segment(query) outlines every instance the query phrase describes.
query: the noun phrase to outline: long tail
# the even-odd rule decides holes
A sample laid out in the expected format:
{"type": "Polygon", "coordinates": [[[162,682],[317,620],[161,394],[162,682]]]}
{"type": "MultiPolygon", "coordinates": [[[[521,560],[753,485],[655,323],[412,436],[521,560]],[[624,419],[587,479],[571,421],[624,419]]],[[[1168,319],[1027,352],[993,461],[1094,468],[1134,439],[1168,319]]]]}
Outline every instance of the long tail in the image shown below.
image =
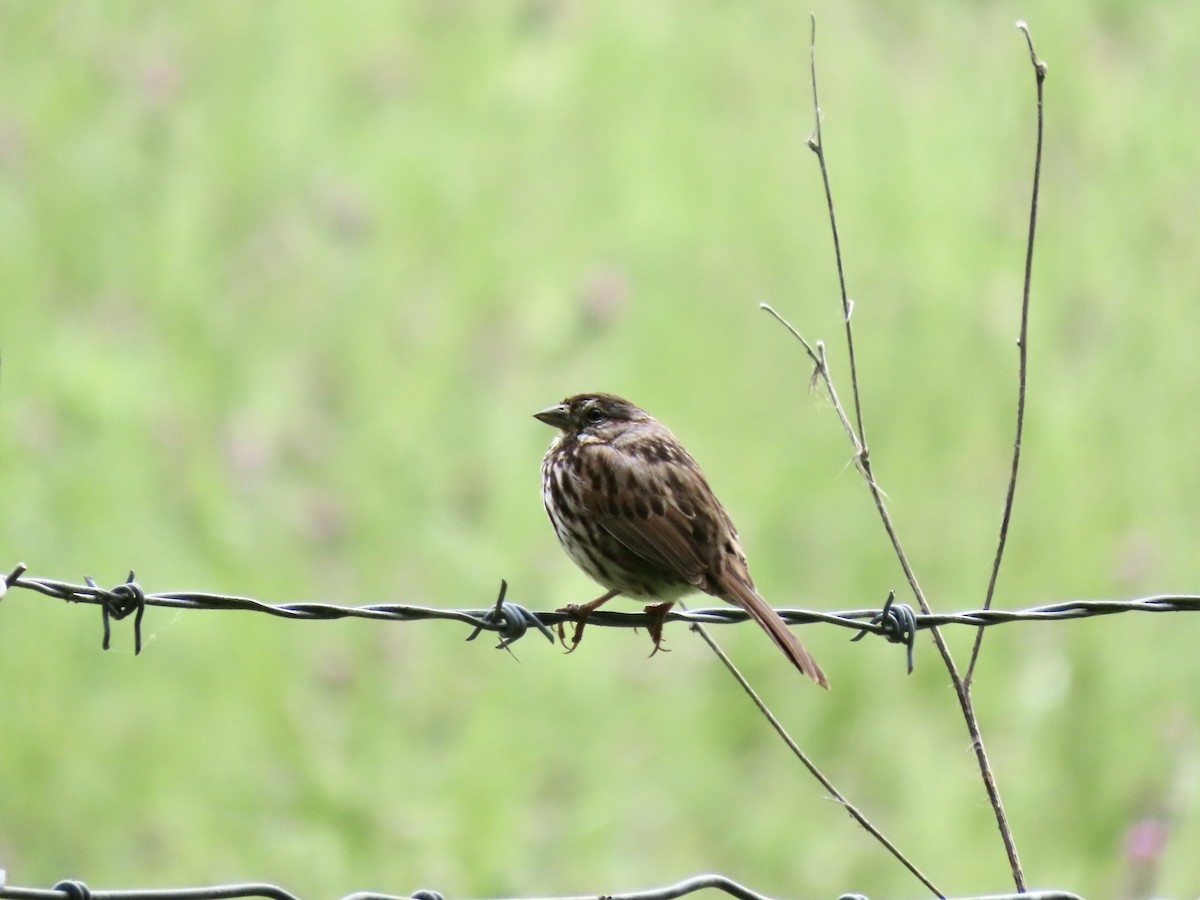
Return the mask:
{"type": "Polygon", "coordinates": [[[734,577],[729,577],[724,586],[728,592],[724,599],[746,610],[749,614],[800,671],[822,687],[828,689],[828,680],[816,661],[773,608],[753,589],[734,577]]]}

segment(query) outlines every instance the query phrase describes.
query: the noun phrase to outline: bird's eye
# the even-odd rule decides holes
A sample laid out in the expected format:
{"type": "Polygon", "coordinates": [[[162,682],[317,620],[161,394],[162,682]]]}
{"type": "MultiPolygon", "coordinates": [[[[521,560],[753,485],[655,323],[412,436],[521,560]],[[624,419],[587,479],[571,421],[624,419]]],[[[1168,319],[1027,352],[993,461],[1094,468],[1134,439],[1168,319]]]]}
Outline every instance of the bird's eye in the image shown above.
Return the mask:
{"type": "Polygon", "coordinates": [[[605,417],[603,412],[597,407],[594,406],[587,409],[584,413],[584,419],[590,424],[598,424],[603,421],[605,417]]]}

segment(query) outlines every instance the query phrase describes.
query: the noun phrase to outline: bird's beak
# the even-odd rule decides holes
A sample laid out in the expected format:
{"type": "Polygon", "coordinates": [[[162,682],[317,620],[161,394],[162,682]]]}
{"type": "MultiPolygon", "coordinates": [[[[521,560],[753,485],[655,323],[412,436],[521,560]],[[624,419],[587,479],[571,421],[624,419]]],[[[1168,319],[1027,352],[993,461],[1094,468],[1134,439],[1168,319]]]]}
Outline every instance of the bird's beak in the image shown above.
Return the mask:
{"type": "Polygon", "coordinates": [[[542,410],[532,415],[534,418],[544,423],[563,430],[567,429],[569,422],[569,412],[568,408],[565,404],[561,403],[542,410]]]}

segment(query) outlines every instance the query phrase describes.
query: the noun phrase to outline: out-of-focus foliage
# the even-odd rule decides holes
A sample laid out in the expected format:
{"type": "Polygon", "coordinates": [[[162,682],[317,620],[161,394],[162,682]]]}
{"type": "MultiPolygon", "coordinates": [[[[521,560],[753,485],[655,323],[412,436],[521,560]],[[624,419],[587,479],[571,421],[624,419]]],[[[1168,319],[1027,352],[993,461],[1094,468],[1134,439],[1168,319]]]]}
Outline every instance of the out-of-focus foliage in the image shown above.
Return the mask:
{"type": "MultiPolygon", "coordinates": [[[[0,8],[0,548],[39,575],[117,583],[132,566],[146,588],[228,591],[269,599],[487,606],[503,575],[515,600],[540,609],[594,596],[542,521],[536,469],[550,434],[528,414],[577,389],[620,391],[663,418],[701,461],[741,529],[759,585],[774,603],[831,609],[877,605],[902,579],[835,421],[795,343],[755,307],[766,299],[830,350],[836,375],[848,389],[828,222],[808,138],[807,9],[793,3],[207,2],[9,3],[0,8]]],[[[271,879],[311,896],[435,887],[452,896],[603,894],[715,869],[778,896],[916,895],[920,887],[822,796],[699,643],[679,628],[654,660],[644,635],[594,630],[570,658],[533,637],[507,656],[450,624],[290,623],[254,615],[149,612],[146,650],[134,659],[127,627],[102,655],[96,612],[13,592],[0,605],[0,860],[13,884],[46,885],[70,875],[107,888],[271,879]]],[[[846,257],[872,457],[919,576],[938,609],[977,607],[991,561],[1012,440],[1018,312],[1033,151],[1034,79],[1015,18],[1027,18],[1048,69],[1046,158],[1034,279],[1028,429],[1008,559],[996,603],[1014,607],[1075,596],[1123,596],[1200,587],[1198,289],[1200,7],[1179,3],[878,3],[817,4],[824,127],[846,257]]],[[[981,720],[1030,882],[1096,896],[1197,894],[1199,663],[1189,616],[994,628],[975,685],[981,720]],[[1150,821],[1164,824],[1165,849],[1126,842],[1150,821]]],[[[829,695],[807,686],[751,627],[718,633],[816,760],[947,893],[989,893],[1012,886],[955,701],[927,639],[908,678],[899,649],[813,626],[803,636],[834,682],[829,695]]],[[[960,661],[972,636],[953,632],[960,661]]]]}

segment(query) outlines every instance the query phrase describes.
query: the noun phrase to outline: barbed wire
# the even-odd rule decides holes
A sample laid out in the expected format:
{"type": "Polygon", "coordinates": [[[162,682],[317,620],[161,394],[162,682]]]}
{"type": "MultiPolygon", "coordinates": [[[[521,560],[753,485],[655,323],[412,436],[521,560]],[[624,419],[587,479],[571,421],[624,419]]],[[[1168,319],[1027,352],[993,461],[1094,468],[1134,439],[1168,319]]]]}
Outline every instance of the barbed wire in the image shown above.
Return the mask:
{"type": "MultiPolygon", "coordinates": [[[[174,889],[93,890],[80,880],[62,880],[49,889],[26,888],[7,885],[4,870],[0,868],[0,900],[230,900],[234,898],[265,897],[274,900],[299,900],[298,896],[280,887],[266,883],[248,883],[174,889]]],[[[671,900],[697,891],[709,889],[718,890],[740,900],[770,900],[772,899],[722,875],[704,873],[665,887],[627,893],[539,899],[544,900],[671,900]]],[[[959,900],[1083,900],[1079,896],[1069,892],[1049,890],[972,897],[959,900]]],[[[345,896],[342,900],[446,900],[441,893],[430,890],[420,890],[408,895],[394,895],[371,892],[356,892],[345,896]]],[[[869,900],[862,894],[843,894],[839,900],[869,900]]]]}
{"type": "MultiPolygon", "coordinates": [[[[251,597],[190,591],[145,593],[130,571],[127,580],[111,588],[100,587],[90,576],[82,584],[25,575],[26,565],[20,562],[5,578],[0,588],[0,599],[7,589],[24,589],[71,603],[83,603],[101,606],[104,632],[102,646],[109,649],[112,621],[134,616],[135,653],[141,650],[141,621],[147,606],[194,610],[248,611],[297,620],[327,620],[358,618],[408,622],[434,620],[461,622],[473,629],[466,640],[475,640],[484,630],[500,635],[499,649],[506,649],[534,628],[553,644],[556,635],[551,627],[577,623],[577,616],[569,610],[532,611],[507,599],[507,582],[502,580],[497,600],[488,608],[445,608],[389,603],[349,606],[311,601],[272,604],[251,597]]],[[[823,612],[805,609],[778,608],[779,615],[791,625],[826,624],[855,630],[855,641],[871,633],[908,647],[908,672],[912,672],[915,634],[927,629],[949,625],[985,627],[1017,622],[1074,620],[1132,612],[1200,612],[1200,595],[1164,594],[1131,599],[1070,599],[1018,610],[980,609],[961,612],[923,614],[895,601],[891,592],[882,607],[823,612]]],[[[741,608],[729,606],[720,608],[671,609],[665,620],[702,625],[728,625],[751,620],[741,608]]],[[[644,628],[653,622],[650,613],[597,609],[587,619],[589,627],[644,628]]]]}

